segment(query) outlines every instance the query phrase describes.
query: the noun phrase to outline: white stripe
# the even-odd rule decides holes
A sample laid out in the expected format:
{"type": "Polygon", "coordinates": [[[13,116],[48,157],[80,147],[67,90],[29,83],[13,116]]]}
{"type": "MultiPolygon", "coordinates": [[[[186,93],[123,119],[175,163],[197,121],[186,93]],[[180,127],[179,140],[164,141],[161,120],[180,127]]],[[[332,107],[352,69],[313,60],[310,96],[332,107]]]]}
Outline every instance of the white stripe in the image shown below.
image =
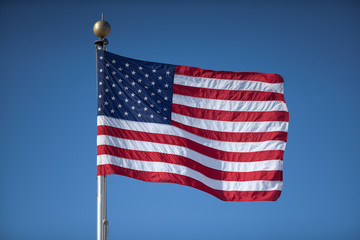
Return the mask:
{"type": "Polygon", "coordinates": [[[166,163],[160,162],[150,162],[146,161],[132,160],[106,155],[99,155],[97,159],[98,161],[98,165],[108,164],[112,164],[121,167],[134,170],[153,172],[160,172],[177,174],[189,177],[199,181],[213,189],[227,191],[265,191],[282,190],[282,181],[243,181],[245,182],[231,181],[215,180],[208,177],[187,167],[175,164],[166,163]]]}
{"type": "Polygon", "coordinates": [[[216,131],[223,132],[238,132],[236,133],[245,132],[267,132],[278,131],[287,132],[288,126],[288,122],[277,121],[269,122],[240,122],[220,121],[203,119],[195,118],[190,117],[174,113],[172,113],[171,117],[173,121],[179,122],[183,124],[198,128],[216,131]]]}
{"type": "Polygon", "coordinates": [[[211,78],[206,78],[187,76],[174,74],[174,84],[189,86],[204,88],[216,89],[235,90],[258,91],[274,92],[279,93],[283,93],[283,83],[267,83],[254,81],[244,80],[227,80],[211,78]]]}
{"type": "Polygon", "coordinates": [[[261,171],[282,170],[283,164],[282,160],[271,160],[255,162],[232,162],[219,160],[209,157],[197,152],[187,148],[179,146],[149,142],[135,140],[121,139],[115,137],[103,135],[99,135],[97,138],[97,145],[107,145],[125,149],[132,150],[152,152],[171,154],[185,157],[193,160],[205,166],[215,169],[223,171],[242,172],[261,171]]]}
{"type": "MultiPolygon", "coordinates": [[[[142,132],[163,134],[181,137],[191,140],[205,146],[207,146],[218,150],[232,152],[250,152],[272,150],[284,150],[287,142],[274,140],[275,141],[251,142],[233,142],[219,141],[206,138],[190,133],[182,129],[170,125],[144,122],[138,122],[112,118],[104,116],[98,116],[98,125],[102,125],[114,127],[122,129],[137,131],[142,132]]],[[[263,132],[260,130],[271,131],[284,131],[287,127],[288,122],[226,122],[216,121],[207,123],[206,120],[195,119],[176,114],[173,113],[172,119],[178,122],[200,128],[209,129],[216,129],[218,131],[232,132],[228,129],[240,132],[256,132],[254,131],[263,132]],[[207,127],[206,124],[210,124],[207,127]]]]}
{"type": "Polygon", "coordinates": [[[239,101],[227,100],[209,99],[173,94],[173,103],[197,108],[208,109],[213,110],[236,111],[255,111],[259,112],[272,111],[288,111],[285,103],[281,101],[239,101]]]}

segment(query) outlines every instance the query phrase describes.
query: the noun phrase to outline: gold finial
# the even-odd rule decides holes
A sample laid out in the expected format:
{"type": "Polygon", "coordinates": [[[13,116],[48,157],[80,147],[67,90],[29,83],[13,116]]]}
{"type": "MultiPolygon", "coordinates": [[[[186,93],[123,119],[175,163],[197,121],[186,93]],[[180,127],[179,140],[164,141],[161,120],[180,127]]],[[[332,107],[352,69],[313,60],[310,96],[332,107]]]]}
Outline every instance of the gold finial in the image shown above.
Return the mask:
{"type": "Polygon", "coordinates": [[[109,34],[111,30],[110,24],[107,21],[103,20],[104,16],[103,12],[102,15],[101,20],[98,21],[94,24],[93,29],[94,34],[100,38],[104,38],[109,35],[109,34]]]}

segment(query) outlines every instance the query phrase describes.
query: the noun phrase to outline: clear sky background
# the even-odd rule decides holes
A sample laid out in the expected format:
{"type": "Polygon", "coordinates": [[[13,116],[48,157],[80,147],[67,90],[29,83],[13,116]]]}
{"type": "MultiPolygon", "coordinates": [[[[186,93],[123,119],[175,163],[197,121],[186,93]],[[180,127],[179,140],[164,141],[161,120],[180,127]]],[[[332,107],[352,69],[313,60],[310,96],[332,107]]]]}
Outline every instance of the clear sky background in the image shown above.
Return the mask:
{"type": "Polygon", "coordinates": [[[224,202],[208,194],[192,188],[169,183],[148,183],[120,176],[108,176],[108,217],[110,225],[110,239],[320,239],[360,239],[360,156],[360,106],[360,1],[354,1],[92,1],[15,1],[0,2],[1,48],[0,83],[0,151],[1,174],[0,179],[0,239],[38,239],[96,239],[96,97],[95,52],[92,28],[103,12],[113,28],[109,38],[109,51],[132,58],[219,70],[264,72],[281,74],[285,81],[285,96],[290,115],[288,142],[284,157],[284,188],[281,196],[277,202],[224,202]]]}

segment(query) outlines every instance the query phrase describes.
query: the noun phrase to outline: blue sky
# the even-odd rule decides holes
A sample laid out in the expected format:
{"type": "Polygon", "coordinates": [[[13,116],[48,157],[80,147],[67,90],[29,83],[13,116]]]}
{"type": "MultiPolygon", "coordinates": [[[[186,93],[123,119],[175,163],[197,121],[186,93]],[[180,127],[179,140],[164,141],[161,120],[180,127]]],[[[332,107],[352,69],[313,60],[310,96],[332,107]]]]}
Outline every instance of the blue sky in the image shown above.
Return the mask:
{"type": "Polygon", "coordinates": [[[112,28],[109,38],[109,51],[132,58],[219,70],[264,72],[281,74],[285,80],[285,96],[290,114],[289,136],[284,158],[284,188],[281,196],[277,202],[225,202],[198,190],[174,184],[149,183],[119,176],[108,176],[108,217],[110,224],[110,239],[360,239],[359,205],[360,191],[359,159],[360,85],[360,3],[355,1],[133,1],[10,1],[0,3],[0,18],[2,34],[0,41],[1,80],[0,97],[2,112],[0,116],[1,183],[0,208],[0,239],[96,239],[96,100],[95,51],[92,27],[103,11],[112,28]]]}

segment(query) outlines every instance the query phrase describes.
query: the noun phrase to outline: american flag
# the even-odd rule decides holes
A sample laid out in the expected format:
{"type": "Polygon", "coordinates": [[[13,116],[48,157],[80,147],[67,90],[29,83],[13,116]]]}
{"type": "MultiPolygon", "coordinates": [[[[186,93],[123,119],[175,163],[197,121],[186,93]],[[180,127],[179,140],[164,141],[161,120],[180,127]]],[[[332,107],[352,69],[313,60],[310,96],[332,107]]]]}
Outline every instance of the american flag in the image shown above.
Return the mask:
{"type": "Polygon", "coordinates": [[[289,117],[283,94],[283,80],[280,75],[263,73],[214,71],[197,68],[137,60],[116,55],[107,51],[97,50],[98,93],[97,142],[97,175],[118,174],[149,182],[169,182],[193,187],[211,194],[224,201],[274,201],[279,198],[283,183],[283,156],[286,143],[289,117]]]}

